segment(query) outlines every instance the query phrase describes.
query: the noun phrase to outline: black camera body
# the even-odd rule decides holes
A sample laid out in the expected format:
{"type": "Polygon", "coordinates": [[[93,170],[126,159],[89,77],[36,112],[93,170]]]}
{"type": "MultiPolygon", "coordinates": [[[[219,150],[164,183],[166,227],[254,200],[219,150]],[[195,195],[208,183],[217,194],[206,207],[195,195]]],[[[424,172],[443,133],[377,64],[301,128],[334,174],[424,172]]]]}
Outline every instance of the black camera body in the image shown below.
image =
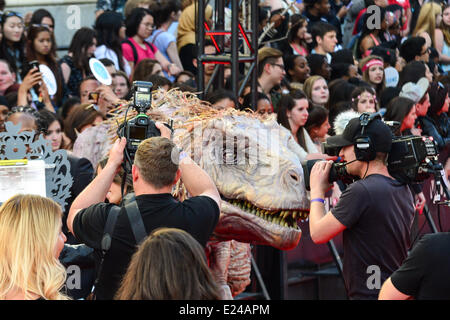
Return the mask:
{"type": "MultiPolygon", "coordinates": [[[[431,137],[417,136],[411,135],[407,136],[393,137],[391,151],[389,152],[387,161],[388,163],[387,167],[390,175],[400,182],[408,184],[422,182],[428,178],[433,173],[428,163],[437,162],[438,150],[436,144],[431,137]]],[[[334,162],[330,172],[329,179],[330,183],[340,180],[345,184],[348,184],[359,178],[348,174],[345,167],[346,162],[334,162]]],[[[317,160],[308,160],[302,165],[304,173],[306,189],[309,191],[309,177],[312,167],[317,160]]],[[[322,147],[323,153],[333,156],[338,156],[340,148],[332,147],[323,142],[322,147]]]]}
{"type": "Polygon", "coordinates": [[[127,144],[124,151],[125,155],[125,170],[129,173],[131,170],[131,165],[134,159],[134,157],[140,143],[145,140],[154,136],[160,136],[161,134],[157,128],[154,121],[152,121],[146,113],[151,107],[152,93],[151,93],[153,85],[151,82],[138,81],[134,81],[132,86],[133,94],[133,100],[132,107],[137,110],[138,114],[137,116],[124,122],[119,128],[118,133],[120,137],[125,137],[127,140],[127,144]]]}
{"type": "Polygon", "coordinates": [[[126,131],[124,136],[126,137],[127,141],[126,149],[132,161],[139,145],[142,141],[154,136],[160,136],[161,134],[157,128],[154,122],[145,114],[139,114],[134,118],[129,120],[126,125],[126,131]]]}
{"type": "MultiPolygon", "coordinates": [[[[346,162],[334,162],[331,167],[328,179],[329,183],[332,183],[336,181],[341,181],[346,184],[349,184],[360,178],[349,174],[346,169],[346,162]]],[[[312,160],[308,160],[302,163],[303,170],[304,174],[305,184],[306,191],[310,191],[310,173],[315,163],[319,161],[324,161],[321,159],[316,159],[312,160]]]]}
{"type": "Polygon", "coordinates": [[[436,161],[438,154],[438,150],[435,142],[431,137],[417,136],[411,135],[407,136],[395,137],[393,138],[391,151],[388,156],[388,170],[391,176],[404,183],[415,183],[422,182],[430,176],[429,167],[429,161],[436,161]]]}

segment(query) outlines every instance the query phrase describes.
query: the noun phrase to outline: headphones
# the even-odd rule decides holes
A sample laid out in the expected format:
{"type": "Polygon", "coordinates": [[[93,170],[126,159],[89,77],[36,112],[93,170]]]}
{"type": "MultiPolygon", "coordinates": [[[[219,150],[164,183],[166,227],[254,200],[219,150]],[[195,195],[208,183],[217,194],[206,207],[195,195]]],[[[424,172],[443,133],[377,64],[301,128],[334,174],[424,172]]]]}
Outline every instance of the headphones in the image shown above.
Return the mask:
{"type": "Polygon", "coordinates": [[[382,119],[382,115],[379,112],[375,113],[363,113],[360,118],[361,131],[359,135],[355,137],[354,147],[355,157],[356,155],[356,160],[366,162],[373,161],[376,157],[376,152],[375,147],[372,142],[370,136],[364,133],[365,129],[370,123],[372,121],[376,119],[382,119]]]}

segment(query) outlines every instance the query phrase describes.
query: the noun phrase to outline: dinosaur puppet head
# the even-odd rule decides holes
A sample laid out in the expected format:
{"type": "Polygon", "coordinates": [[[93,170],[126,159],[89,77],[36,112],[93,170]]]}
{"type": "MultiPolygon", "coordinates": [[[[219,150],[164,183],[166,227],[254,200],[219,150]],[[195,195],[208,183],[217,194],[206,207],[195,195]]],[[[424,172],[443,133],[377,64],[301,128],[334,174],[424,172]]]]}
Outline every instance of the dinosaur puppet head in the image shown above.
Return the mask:
{"type": "MultiPolygon", "coordinates": [[[[176,144],[191,155],[192,159],[204,169],[214,181],[222,198],[222,210],[219,221],[213,236],[219,240],[234,240],[256,244],[268,245],[285,250],[294,248],[300,240],[301,231],[297,225],[297,219],[305,219],[309,210],[309,203],[305,189],[303,172],[300,161],[300,148],[288,130],[278,124],[273,117],[266,117],[253,113],[249,113],[233,110],[218,111],[177,93],[168,96],[151,111],[153,120],[165,121],[170,118],[174,120],[174,140],[176,144]]],[[[96,165],[99,155],[106,155],[112,144],[117,128],[118,119],[123,121],[123,113],[118,112],[109,120],[98,126],[90,128],[81,133],[75,142],[74,151],[75,155],[88,158],[96,165]]]]}
{"type": "Polygon", "coordinates": [[[299,147],[288,130],[276,123],[274,119],[264,120],[241,113],[224,115],[216,118],[196,122],[190,134],[176,133],[179,138],[178,146],[191,153],[191,157],[210,175],[222,197],[222,212],[214,234],[220,240],[235,240],[257,244],[268,245],[281,249],[290,249],[296,246],[302,233],[297,225],[297,219],[306,217],[309,206],[304,184],[304,177],[299,157],[300,152],[299,147]]]}

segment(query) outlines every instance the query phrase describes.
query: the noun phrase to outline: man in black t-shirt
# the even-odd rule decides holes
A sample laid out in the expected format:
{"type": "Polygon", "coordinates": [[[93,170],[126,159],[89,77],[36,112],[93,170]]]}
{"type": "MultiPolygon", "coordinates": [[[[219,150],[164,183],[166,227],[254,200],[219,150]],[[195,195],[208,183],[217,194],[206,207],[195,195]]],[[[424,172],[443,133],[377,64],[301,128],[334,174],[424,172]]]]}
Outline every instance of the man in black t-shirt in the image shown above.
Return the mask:
{"type": "MultiPolygon", "coordinates": [[[[182,151],[179,157],[179,165],[171,160],[178,152],[173,152],[176,147],[169,139],[171,134],[170,130],[160,123],[156,123],[157,128],[161,131],[161,137],[153,137],[141,142],[136,153],[132,170],[133,185],[136,197],[136,201],[147,234],[160,227],[177,228],[187,231],[201,244],[205,246],[218,221],[220,210],[220,196],[212,179],[182,151]],[[181,177],[186,189],[192,197],[182,202],[178,201],[171,196],[172,188],[181,177]]],[[[126,143],[126,139],[122,138],[115,143],[110,152],[108,162],[101,172],[74,201],[70,209],[67,224],[69,229],[79,241],[95,249],[97,256],[97,266],[101,258],[101,241],[103,236],[108,214],[114,205],[103,203],[115,176],[123,161],[123,153],[126,143]]],[[[119,214],[113,230],[111,246],[105,256],[96,290],[97,299],[113,299],[127,268],[132,255],[136,250],[137,244],[126,211],[122,209],[119,214]]]]}
{"type": "Polygon", "coordinates": [[[358,118],[350,120],[342,135],[327,138],[327,144],[340,149],[339,155],[347,163],[346,168],[348,173],[362,179],[351,184],[342,194],[336,206],[326,214],[324,208],[324,194],[330,186],[328,179],[332,161],[317,162],[312,169],[310,177],[311,193],[311,209],[309,217],[311,237],[315,243],[325,243],[343,231],[344,256],[343,273],[348,295],[352,299],[376,299],[381,285],[401,264],[406,257],[410,244],[410,231],[414,214],[414,198],[407,185],[403,185],[390,176],[386,164],[386,157],[391,148],[392,138],[390,129],[379,119],[372,120],[366,125],[358,118]]]}
{"type": "Polygon", "coordinates": [[[450,233],[446,232],[444,233],[432,234],[424,235],[411,252],[408,257],[399,269],[393,273],[391,277],[387,279],[380,290],[379,299],[386,300],[405,300],[413,297],[418,300],[450,300],[450,233]]]}

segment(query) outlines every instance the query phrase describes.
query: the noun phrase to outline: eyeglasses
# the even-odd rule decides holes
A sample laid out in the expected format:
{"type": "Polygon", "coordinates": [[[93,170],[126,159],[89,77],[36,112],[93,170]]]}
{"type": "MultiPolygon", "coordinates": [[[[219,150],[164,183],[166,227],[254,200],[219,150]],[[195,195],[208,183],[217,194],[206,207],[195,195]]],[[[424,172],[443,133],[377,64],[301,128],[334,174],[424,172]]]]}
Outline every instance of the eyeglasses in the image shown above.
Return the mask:
{"type": "Polygon", "coordinates": [[[271,65],[276,66],[277,66],[283,70],[285,69],[285,66],[281,64],[272,63],[271,65]]]}

